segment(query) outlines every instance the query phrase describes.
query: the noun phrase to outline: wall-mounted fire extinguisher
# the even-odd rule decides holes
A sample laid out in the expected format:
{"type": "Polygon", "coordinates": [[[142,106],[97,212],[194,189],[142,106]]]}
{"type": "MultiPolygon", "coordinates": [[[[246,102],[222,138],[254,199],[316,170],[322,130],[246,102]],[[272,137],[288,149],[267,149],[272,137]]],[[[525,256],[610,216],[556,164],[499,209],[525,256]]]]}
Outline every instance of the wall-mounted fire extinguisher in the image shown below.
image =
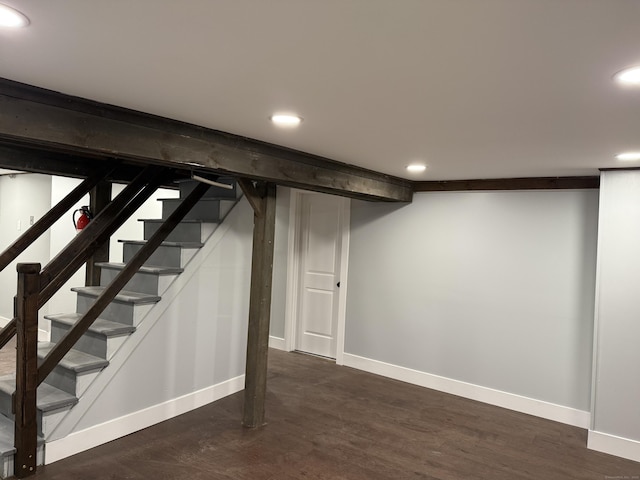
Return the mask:
{"type": "Polygon", "coordinates": [[[93,217],[93,216],[88,206],[83,206],[73,212],[72,218],[74,227],[79,234],[88,224],[93,217]],[[80,213],[79,215],[76,220],[76,214],[80,213]]]}

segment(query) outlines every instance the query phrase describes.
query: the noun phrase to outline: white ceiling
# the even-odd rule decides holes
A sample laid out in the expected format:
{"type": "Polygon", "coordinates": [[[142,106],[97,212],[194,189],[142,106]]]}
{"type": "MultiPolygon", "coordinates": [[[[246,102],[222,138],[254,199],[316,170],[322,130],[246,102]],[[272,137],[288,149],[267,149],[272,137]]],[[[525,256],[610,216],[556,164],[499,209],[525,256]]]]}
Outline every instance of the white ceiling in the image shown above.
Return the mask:
{"type": "Polygon", "coordinates": [[[589,175],[597,174],[597,168],[622,166],[613,156],[625,150],[640,150],[640,90],[620,89],[612,80],[613,73],[640,62],[640,0],[178,0],[0,0],[19,9],[31,19],[31,26],[15,31],[0,29],[0,76],[18,81],[279,144],[394,175],[423,180],[589,175]],[[305,118],[297,130],[279,130],[267,120],[276,111],[293,111],[305,118]],[[403,169],[413,161],[425,161],[429,170],[414,177],[403,169]]]}

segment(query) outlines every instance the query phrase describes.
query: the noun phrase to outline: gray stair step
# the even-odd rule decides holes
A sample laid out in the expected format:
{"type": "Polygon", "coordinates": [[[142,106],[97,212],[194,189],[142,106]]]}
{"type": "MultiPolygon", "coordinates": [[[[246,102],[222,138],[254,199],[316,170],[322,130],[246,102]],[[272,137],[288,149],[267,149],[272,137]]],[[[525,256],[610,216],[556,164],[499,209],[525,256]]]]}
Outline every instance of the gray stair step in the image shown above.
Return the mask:
{"type": "MultiPolygon", "coordinates": [[[[132,291],[156,295],[162,294],[170,284],[184,269],[177,267],[147,266],[143,266],[134,275],[125,286],[124,290],[132,291]]],[[[101,273],[100,282],[102,286],[106,286],[110,284],[121,271],[126,267],[126,263],[103,262],[99,262],[95,264],[101,268],[101,273]]]]}
{"type": "MultiPolygon", "coordinates": [[[[198,220],[212,222],[219,222],[229,211],[235,203],[235,200],[222,200],[214,198],[202,198],[186,215],[183,220],[198,220]]],[[[172,198],[170,199],[159,199],[162,203],[162,219],[167,219],[185,199],[179,198],[172,198]]]]}
{"type": "MultiPolygon", "coordinates": [[[[77,397],[43,382],[37,389],[37,408],[43,412],[47,412],[73,406],[78,402],[77,397]]],[[[0,377],[0,407],[3,414],[8,417],[12,415],[11,398],[15,390],[15,379],[13,375],[0,377]],[[4,399],[9,400],[5,403],[4,399]]]]}
{"type": "MultiPolygon", "coordinates": [[[[58,366],[77,373],[82,373],[90,371],[99,370],[110,364],[107,360],[72,349],[62,358],[58,366]]],[[[38,347],[38,357],[42,359],[52,350],[55,344],[51,342],[39,342],[38,347]]]]}
{"type": "MultiPolygon", "coordinates": [[[[161,296],[122,290],[115,298],[105,309],[100,315],[101,318],[112,321],[135,326],[146,314],[161,298],[161,296]]],[[[76,311],[82,314],[87,312],[95,302],[98,296],[104,291],[105,287],[101,286],[93,286],[91,287],[75,287],[71,290],[77,293],[77,306],[76,311]]]]}
{"type": "MultiPolygon", "coordinates": [[[[184,267],[189,260],[193,257],[199,248],[203,246],[203,242],[163,242],[150,257],[145,263],[146,266],[184,267]]],[[[146,241],[134,240],[119,240],[123,245],[123,261],[128,262],[146,243],[146,241]]]]}
{"type": "MultiPolygon", "coordinates": [[[[88,331],[106,337],[128,335],[132,333],[137,329],[134,326],[112,321],[98,317],[90,327],[88,331]]],[[[45,318],[52,321],[70,326],[74,325],[83,316],[78,313],[62,313],[64,314],[45,315],[45,318]]]]}
{"type": "MultiPolygon", "coordinates": [[[[124,342],[127,336],[135,331],[135,327],[131,325],[115,322],[102,318],[98,318],[94,322],[76,343],[74,349],[105,359],[110,359],[115,352],[124,342]]],[[[66,314],[46,315],[45,318],[51,321],[51,342],[56,343],[64,337],[74,324],[82,318],[82,314],[76,313],[64,313],[66,314]]]]}
{"type": "MultiPolygon", "coordinates": [[[[214,222],[195,220],[183,220],[177,225],[171,233],[167,236],[166,241],[173,242],[204,242],[216,228],[218,224],[214,222]]],[[[159,219],[140,219],[144,224],[143,228],[145,240],[149,240],[152,236],[163,224],[165,220],[159,219]]]]}
{"type": "MultiPolygon", "coordinates": [[[[105,367],[109,364],[108,360],[73,349],[72,348],[63,358],[60,362],[48,376],[44,382],[77,397],[79,397],[97,374],[105,367]]],[[[38,355],[39,359],[43,359],[56,344],[48,342],[42,342],[38,344],[38,355]]]]}
{"type": "MultiPolygon", "coordinates": [[[[147,294],[131,291],[121,290],[119,294],[114,298],[114,302],[134,304],[148,304],[157,303],[161,298],[160,296],[147,294]]],[[[88,287],[73,287],[71,290],[82,295],[96,298],[107,288],[103,286],[90,286],[88,287]]]]}

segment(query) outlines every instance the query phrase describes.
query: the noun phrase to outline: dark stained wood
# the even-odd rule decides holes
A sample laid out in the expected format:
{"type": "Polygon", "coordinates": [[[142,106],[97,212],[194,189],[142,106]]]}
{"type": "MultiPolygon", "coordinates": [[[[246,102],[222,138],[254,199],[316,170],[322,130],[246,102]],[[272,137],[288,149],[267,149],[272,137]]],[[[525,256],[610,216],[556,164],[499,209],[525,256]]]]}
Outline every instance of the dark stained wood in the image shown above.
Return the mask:
{"type": "Polygon", "coordinates": [[[259,212],[254,212],[254,224],[250,300],[246,366],[243,423],[244,427],[258,427],[264,425],[269,332],[274,246],[275,220],[276,186],[272,184],[266,184],[265,194],[259,198],[260,202],[259,212]]]}
{"type": "Polygon", "coordinates": [[[409,181],[305,153],[230,134],[61,94],[0,79],[0,141],[69,154],[99,158],[116,158],[145,163],[155,163],[188,170],[210,171],[340,195],[373,200],[400,201],[411,202],[412,190],[409,181]]]}
{"type": "Polygon", "coordinates": [[[42,361],[38,369],[38,385],[42,383],[60,361],[69,351],[122,289],[185,216],[195,205],[209,188],[207,184],[199,184],[182,202],[145,244],[133,257],[100,295],[89,309],[57,343],[42,361]]]}
{"type": "Polygon", "coordinates": [[[164,168],[151,166],[146,169],[115,198],[96,218],[44,267],[41,273],[41,290],[39,304],[42,307],[92,254],[106,240],[146,201],[166,178],[169,173],[164,168]]]}
{"type": "Polygon", "coordinates": [[[263,202],[261,197],[253,183],[247,179],[238,179],[237,181],[241,188],[245,196],[254,210],[255,215],[262,215],[263,202]]]}
{"type": "Polygon", "coordinates": [[[38,469],[38,480],[86,480],[141,479],[202,480],[224,479],[245,480],[544,480],[602,480],[638,476],[640,464],[586,449],[586,430],[527,415],[336,365],[332,362],[306,355],[270,350],[267,401],[269,424],[259,429],[242,429],[237,420],[244,399],[241,392],[170,420],[88,451],[38,469]]]}
{"type": "MultiPolygon", "coordinates": [[[[105,175],[104,179],[111,182],[130,183],[147,165],[135,164],[124,164],[118,160],[110,158],[94,158],[87,156],[81,156],[68,155],[46,150],[29,148],[24,146],[8,144],[0,144],[0,168],[22,171],[32,173],[37,173],[77,178],[86,178],[94,174],[96,170],[110,165],[116,168],[105,175]]],[[[162,186],[170,188],[178,188],[175,183],[171,182],[162,186]]],[[[181,178],[189,178],[188,172],[184,172],[181,178]]]]}
{"type": "Polygon", "coordinates": [[[23,234],[0,255],[0,271],[2,270],[12,262],[30,245],[36,240],[46,231],[64,214],[90,190],[95,186],[104,175],[110,171],[103,168],[94,173],[93,175],[85,180],[56,205],[37,221],[23,234]]]}
{"type": "MultiPolygon", "coordinates": [[[[100,267],[96,266],[96,262],[109,262],[109,239],[101,244],[89,259],[86,264],[85,284],[88,286],[96,286],[100,284],[100,277],[101,271],[100,267]]],[[[111,201],[112,187],[111,183],[103,180],[96,185],[90,192],[90,210],[94,216],[99,215],[111,201]]]]}
{"type": "Polygon", "coordinates": [[[19,479],[35,474],[36,468],[37,428],[37,418],[36,399],[38,363],[37,354],[38,328],[38,301],[40,264],[30,263],[22,263],[17,266],[18,275],[17,316],[16,320],[17,332],[16,387],[14,397],[15,435],[14,439],[16,448],[14,473],[19,479]]]}
{"type": "Polygon", "coordinates": [[[522,190],[545,189],[595,189],[599,188],[599,177],[547,177],[525,178],[485,179],[442,181],[418,181],[413,183],[414,192],[447,191],[494,190],[522,190]]]}

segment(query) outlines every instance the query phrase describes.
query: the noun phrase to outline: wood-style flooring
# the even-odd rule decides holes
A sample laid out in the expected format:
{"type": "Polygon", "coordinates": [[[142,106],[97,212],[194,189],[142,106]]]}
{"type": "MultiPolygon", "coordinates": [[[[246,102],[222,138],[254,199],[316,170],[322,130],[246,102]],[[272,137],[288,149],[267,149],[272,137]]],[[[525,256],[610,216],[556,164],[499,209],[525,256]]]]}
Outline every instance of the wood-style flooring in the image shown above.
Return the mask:
{"type": "Polygon", "coordinates": [[[586,430],[576,428],[353,370],[316,357],[270,350],[267,413],[268,425],[252,430],[241,428],[242,392],[145,430],[39,469],[35,479],[44,480],[170,479],[175,480],[233,479],[239,480],[358,479],[374,480],[428,479],[547,480],[583,479],[604,480],[640,478],[640,464],[586,449],[586,430]]]}

